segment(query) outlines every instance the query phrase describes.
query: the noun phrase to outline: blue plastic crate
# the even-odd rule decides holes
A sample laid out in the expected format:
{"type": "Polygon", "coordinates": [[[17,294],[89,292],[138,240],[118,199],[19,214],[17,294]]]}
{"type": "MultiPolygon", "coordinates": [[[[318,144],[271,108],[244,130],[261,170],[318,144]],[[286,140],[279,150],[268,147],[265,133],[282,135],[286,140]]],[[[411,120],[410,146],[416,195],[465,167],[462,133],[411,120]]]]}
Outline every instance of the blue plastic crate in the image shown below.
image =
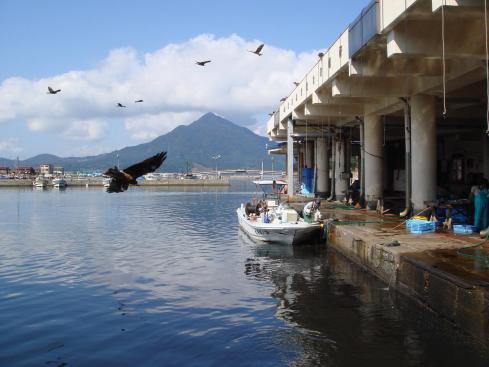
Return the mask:
{"type": "Polygon", "coordinates": [[[470,225],[465,225],[461,224],[459,225],[453,225],[453,232],[457,234],[471,234],[475,232],[476,230],[476,228],[474,226],[470,225]]]}
{"type": "Polygon", "coordinates": [[[435,232],[436,228],[436,222],[422,220],[414,219],[413,220],[409,220],[406,222],[406,226],[409,231],[414,234],[422,234],[435,232]]]}

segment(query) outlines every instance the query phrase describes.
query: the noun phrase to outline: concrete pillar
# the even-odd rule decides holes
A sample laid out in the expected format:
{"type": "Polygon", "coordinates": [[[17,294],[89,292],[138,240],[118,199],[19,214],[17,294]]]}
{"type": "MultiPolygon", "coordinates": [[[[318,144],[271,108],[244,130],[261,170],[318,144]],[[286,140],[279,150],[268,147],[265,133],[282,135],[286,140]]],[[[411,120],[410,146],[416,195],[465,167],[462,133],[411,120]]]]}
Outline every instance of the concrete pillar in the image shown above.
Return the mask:
{"type": "Polygon", "coordinates": [[[345,177],[346,164],[345,163],[345,150],[346,148],[345,139],[336,139],[335,150],[336,148],[335,157],[335,192],[337,200],[343,200],[346,195],[346,191],[349,186],[349,179],[345,177]]]}
{"type": "Polygon", "coordinates": [[[314,166],[314,142],[311,140],[306,140],[304,144],[305,165],[305,167],[309,168],[313,168],[314,166]]]}
{"type": "Polygon", "coordinates": [[[489,137],[488,135],[484,135],[482,139],[483,153],[483,170],[484,178],[485,178],[489,180],[489,137]]]}
{"type": "Polygon", "coordinates": [[[336,191],[335,193],[336,187],[335,181],[336,179],[336,138],[334,134],[333,133],[329,146],[331,154],[331,162],[330,183],[330,195],[329,199],[333,201],[336,197],[336,191]]]}
{"type": "Polygon", "coordinates": [[[361,154],[359,170],[360,188],[360,195],[363,201],[365,198],[365,151],[364,127],[364,123],[362,120],[359,126],[360,134],[360,142],[361,148],[360,150],[361,154]]]}
{"type": "Polygon", "coordinates": [[[292,134],[293,136],[294,125],[293,120],[289,117],[287,124],[287,176],[288,194],[293,195],[295,191],[294,184],[294,148],[293,139],[292,134]]]}
{"type": "Polygon", "coordinates": [[[436,100],[436,97],[425,95],[417,95],[411,98],[411,122],[412,162],[412,198],[414,213],[417,213],[426,207],[425,203],[436,199],[437,189],[437,172],[436,168],[437,158],[436,100]]]}
{"type": "Polygon", "coordinates": [[[329,192],[330,183],[329,174],[329,156],[328,143],[326,138],[318,138],[316,141],[316,160],[317,180],[316,193],[322,196],[329,192]]]}
{"type": "Polygon", "coordinates": [[[365,168],[364,172],[365,182],[365,198],[367,206],[372,209],[376,207],[377,201],[383,197],[384,184],[383,183],[384,162],[383,139],[383,128],[381,118],[379,115],[366,115],[364,118],[364,135],[365,157],[365,168]]]}

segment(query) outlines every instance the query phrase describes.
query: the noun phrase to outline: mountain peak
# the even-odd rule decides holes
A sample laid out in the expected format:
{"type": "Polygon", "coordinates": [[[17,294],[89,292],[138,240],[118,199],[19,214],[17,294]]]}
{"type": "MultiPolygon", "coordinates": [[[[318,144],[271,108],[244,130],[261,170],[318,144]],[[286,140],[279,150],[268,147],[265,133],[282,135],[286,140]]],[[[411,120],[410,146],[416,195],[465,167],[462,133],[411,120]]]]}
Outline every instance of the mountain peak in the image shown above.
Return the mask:
{"type": "Polygon", "coordinates": [[[229,121],[213,112],[208,112],[202,116],[197,120],[194,122],[205,121],[215,121],[219,120],[229,122],[229,121]]]}

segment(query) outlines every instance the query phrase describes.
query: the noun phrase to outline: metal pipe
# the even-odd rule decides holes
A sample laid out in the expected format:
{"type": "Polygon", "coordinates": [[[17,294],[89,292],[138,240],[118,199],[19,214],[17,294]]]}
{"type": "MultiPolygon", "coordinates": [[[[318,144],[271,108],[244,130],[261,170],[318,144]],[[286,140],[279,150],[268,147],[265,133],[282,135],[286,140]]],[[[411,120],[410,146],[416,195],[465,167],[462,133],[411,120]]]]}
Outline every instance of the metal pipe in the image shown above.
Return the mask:
{"type": "Polygon", "coordinates": [[[365,145],[364,138],[364,124],[363,120],[359,117],[355,117],[359,123],[360,137],[360,155],[361,153],[360,162],[360,173],[359,177],[360,181],[360,200],[362,204],[363,205],[365,198],[365,150],[364,143],[365,145]]]}
{"type": "Polygon", "coordinates": [[[335,177],[336,173],[336,141],[335,134],[333,134],[331,138],[331,146],[332,152],[331,150],[332,162],[331,183],[330,192],[330,196],[327,200],[331,201],[335,199],[336,195],[335,190],[336,181],[335,177]]]}
{"type": "Polygon", "coordinates": [[[400,98],[404,103],[404,119],[405,141],[405,210],[399,214],[401,217],[405,217],[409,215],[412,209],[412,203],[411,199],[412,193],[412,184],[411,179],[412,175],[411,158],[411,127],[410,104],[408,98],[400,98]]]}

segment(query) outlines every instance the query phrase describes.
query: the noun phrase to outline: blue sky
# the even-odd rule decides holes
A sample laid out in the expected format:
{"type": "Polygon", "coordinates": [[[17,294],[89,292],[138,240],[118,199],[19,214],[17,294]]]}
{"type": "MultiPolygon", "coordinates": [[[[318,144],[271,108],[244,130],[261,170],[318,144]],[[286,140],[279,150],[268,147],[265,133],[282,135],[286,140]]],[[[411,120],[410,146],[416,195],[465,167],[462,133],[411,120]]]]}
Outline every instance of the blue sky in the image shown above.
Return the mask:
{"type": "Polygon", "coordinates": [[[292,82],[312,66],[316,52],[329,46],[367,4],[367,0],[318,1],[312,0],[302,7],[298,1],[238,1],[161,1],[151,0],[131,1],[1,0],[0,5],[0,130],[0,157],[12,158],[18,155],[23,158],[42,153],[51,153],[64,156],[94,154],[144,142],[181,124],[189,123],[201,114],[210,111],[216,112],[259,133],[263,133],[268,112],[276,107],[277,98],[290,92],[292,82]],[[265,42],[264,55],[260,58],[245,52],[261,42],[265,42]],[[210,58],[214,61],[203,70],[194,65],[194,60],[210,58]],[[45,93],[47,85],[59,86],[63,91],[54,97],[45,93]],[[130,105],[123,111],[114,107],[119,100],[130,105]],[[132,101],[141,97],[146,101],[136,107],[132,101]]]}

